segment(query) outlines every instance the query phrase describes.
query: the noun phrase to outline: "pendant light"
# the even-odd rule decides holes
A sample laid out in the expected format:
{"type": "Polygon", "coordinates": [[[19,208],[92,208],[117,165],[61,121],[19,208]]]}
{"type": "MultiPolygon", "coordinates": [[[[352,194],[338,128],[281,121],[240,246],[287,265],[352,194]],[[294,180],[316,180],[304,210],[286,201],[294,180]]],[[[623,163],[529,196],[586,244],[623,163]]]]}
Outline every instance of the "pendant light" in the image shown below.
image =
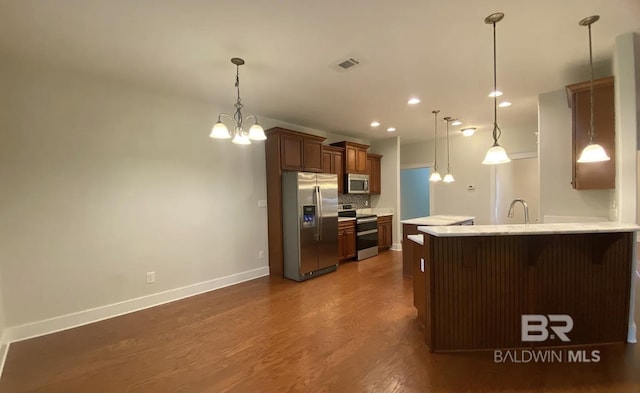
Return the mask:
{"type": "Polygon", "coordinates": [[[585,18],[580,21],[579,26],[588,26],[589,46],[590,76],[590,124],[588,133],[589,137],[589,143],[583,150],[577,161],[579,163],[588,163],[609,161],[610,159],[603,147],[595,142],[594,113],[594,88],[593,83],[594,79],[593,74],[592,46],[591,33],[591,25],[600,19],[598,15],[594,15],[585,18]]]}
{"type": "MultiPolygon", "coordinates": [[[[507,163],[511,161],[503,147],[500,146],[498,142],[501,132],[497,122],[497,94],[493,94],[494,104],[494,119],[492,136],[494,142],[492,147],[488,150],[482,163],[485,164],[498,164],[507,163]]],[[[485,24],[493,24],[493,66],[494,86],[493,93],[497,92],[496,51],[496,23],[503,19],[504,15],[503,13],[495,13],[488,16],[484,19],[485,24]]]]}
{"type": "Polygon", "coordinates": [[[433,182],[437,182],[442,180],[442,178],[438,171],[437,158],[437,118],[439,111],[440,110],[433,110],[432,112],[434,115],[435,126],[434,137],[434,171],[431,175],[429,179],[429,181],[433,182]]]}
{"type": "Polygon", "coordinates": [[[450,117],[445,117],[444,119],[447,123],[446,133],[447,155],[447,172],[443,179],[444,184],[445,183],[450,183],[455,182],[455,180],[452,174],[451,174],[450,161],[449,138],[449,124],[453,119],[450,117]]]}
{"type": "Polygon", "coordinates": [[[233,116],[226,113],[219,113],[218,119],[209,136],[218,139],[227,139],[232,138],[233,143],[246,145],[251,144],[251,140],[265,140],[266,136],[263,129],[258,123],[256,116],[250,114],[244,121],[247,121],[253,117],[254,123],[248,131],[243,128],[243,119],[241,111],[243,105],[241,102],[239,86],[239,66],[245,64],[244,60],[240,58],[232,58],[231,61],[236,67],[236,77],[235,86],[237,90],[237,100],[234,106],[236,110],[233,116]],[[230,118],[234,123],[233,132],[229,132],[228,128],[221,121],[222,115],[230,118]]]}

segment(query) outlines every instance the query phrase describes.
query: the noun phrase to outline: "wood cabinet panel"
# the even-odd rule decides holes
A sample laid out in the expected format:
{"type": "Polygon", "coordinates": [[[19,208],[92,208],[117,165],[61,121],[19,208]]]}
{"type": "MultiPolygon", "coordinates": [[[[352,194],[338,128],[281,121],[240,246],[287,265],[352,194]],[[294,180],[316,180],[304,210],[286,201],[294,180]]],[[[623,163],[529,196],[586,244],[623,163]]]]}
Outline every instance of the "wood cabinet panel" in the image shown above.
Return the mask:
{"type": "Polygon", "coordinates": [[[379,216],[378,219],[378,249],[389,249],[392,245],[392,216],[379,216]]]}
{"type": "Polygon", "coordinates": [[[590,82],[584,82],[572,85],[566,87],[569,104],[572,114],[572,136],[573,140],[572,163],[572,188],[584,190],[591,189],[615,189],[615,119],[614,96],[614,77],[609,77],[594,80],[594,118],[595,142],[603,147],[611,159],[605,162],[589,163],[577,163],[576,161],[584,147],[588,145],[589,141],[588,133],[590,126],[591,103],[590,98],[590,82]]]}
{"type": "MultiPolygon", "coordinates": [[[[627,338],[630,294],[634,259],[632,251],[635,246],[632,232],[622,233],[600,233],[506,236],[441,237],[424,234],[425,282],[424,299],[425,341],[432,351],[440,351],[511,348],[551,347],[602,343],[625,342],[627,338]],[[525,314],[567,314],[573,318],[574,325],[570,333],[570,344],[554,338],[541,342],[530,343],[521,341],[521,317],[525,314]]],[[[415,304],[422,304],[422,299],[415,299],[415,304]]]]}
{"type": "Polygon", "coordinates": [[[348,221],[338,222],[338,235],[339,260],[342,261],[356,257],[356,247],[355,220],[348,221]]]}
{"type": "Polygon", "coordinates": [[[314,172],[322,172],[322,140],[308,138],[304,138],[303,162],[303,166],[305,171],[314,172]]]}
{"type": "Polygon", "coordinates": [[[366,174],[367,166],[367,150],[369,146],[351,142],[344,141],[332,144],[332,145],[341,147],[345,149],[344,169],[344,173],[353,173],[366,174]]]}
{"type": "Polygon", "coordinates": [[[281,150],[281,168],[284,170],[288,170],[299,171],[303,170],[303,137],[296,135],[287,135],[285,134],[280,136],[281,150]]]}
{"type": "Polygon", "coordinates": [[[367,159],[366,172],[369,176],[369,182],[370,194],[374,195],[381,193],[381,160],[382,156],[377,154],[367,154],[367,159]]]}
{"type": "Polygon", "coordinates": [[[322,168],[324,173],[331,173],[337,175],[338,185],[338,193],[343,195],[344,191],[344,182],[343,163],[344,149],[338,147],[330,146],[322,146],[322,168]]]}

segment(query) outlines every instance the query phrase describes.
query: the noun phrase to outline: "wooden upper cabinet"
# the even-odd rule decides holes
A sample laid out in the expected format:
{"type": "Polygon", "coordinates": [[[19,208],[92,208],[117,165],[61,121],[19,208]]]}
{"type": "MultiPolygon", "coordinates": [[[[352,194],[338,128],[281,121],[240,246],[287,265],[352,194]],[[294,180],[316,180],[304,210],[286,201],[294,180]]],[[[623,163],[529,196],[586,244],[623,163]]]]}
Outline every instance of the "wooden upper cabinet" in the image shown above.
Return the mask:
{"type": "Polygon", "coordinates": [[[344,173],[353,173],[366,174],[367,156],[367,150],[369,146],[356,143],[343,141],[343,142],[334,143],[331,145],[345,148],[344,173]]]}
{"type": "Polygon", "coordinates": [[[281,170],[296,171],[323,172],[322,143],[325,138],[276,127],[269,129],[266,133],[268,138],[279,138],[280,155],[279,153],[280,166],[281,170]]]}
{"type": "Polygon", "coordinates": [[[303,154],[304,164],[303,166],[305,171],[318,172],[323,172],[322,159],[322,142],[325,138],[317,139],[319,138],[304,137],[304,147],[303,154]]]}
{"type": "Polygon", "coordinates": [[[590,97],[590,82],[588,81],[566,86],[567,96],[572,115],[572,138],[573,142],[572,163],[572,188],[583,190],[594,189],[615,189],[615,120],[614,97],[614,77],[608,77],[594,80],[594,100],[593,104],[594,114],[595,142],[603,147],[611,159],[610,161],[591,163],[577,163],[576,161],[585,146],[589,144],[590,112],[591,108],[590,97]]]}
{"type": "Polygon", "coordinates": [[[338,193],[343,195],[344,191],[344,178],[343,165],[344,149],[339,147],[322,145],[322,164],[323,172],[326,173],[336,174],[338,181],[338,193]]]}
{"type": "Polygon", "coordinates": [[[367,159],[366,172],[369,176],[369,182],[370,194],[381,194],[381,161],[382,155],[374,154],[367,154],[367,159]]]}

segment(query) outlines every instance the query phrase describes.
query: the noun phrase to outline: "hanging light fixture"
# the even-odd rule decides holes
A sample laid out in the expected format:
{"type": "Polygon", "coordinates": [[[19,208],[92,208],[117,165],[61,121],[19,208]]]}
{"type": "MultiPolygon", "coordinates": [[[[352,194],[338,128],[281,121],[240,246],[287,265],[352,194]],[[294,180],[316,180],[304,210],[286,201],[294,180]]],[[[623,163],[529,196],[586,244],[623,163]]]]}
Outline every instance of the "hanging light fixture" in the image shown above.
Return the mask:
{"type": "Polygon", "coordinates": [[[258,123],[257,117],[253,115],[249,115],[243,120],[241,110],[243,106],[241,102],[239,84],[239,66],[245,64],[244,60],[240,58],[232,58],[231,61],[236,67],[236,77],[235,86],[237,90],[237,100],[234,106],[236,110],[233,116],[226,113],[219,113],[217,121],[213,127],[210,136],[211,138],[222,139],[226,139],[233,138],[231,142],[238,144],[250,144],[252,140],[265,140],[266,136],[263,129],[258,123]],[[233,131],[231,133],[226,126],[221,120],[222,116],[230,118],[234,123],[233,131]],[[248,120],[254,118],[254,123],[247,132],[243,126],[243,122],[248,120]]]}
{"type": "Polygon", "coordinates": [[[592,46],[591,33],[591,25],[600,19],[598,15],[594,15],[585,18],[580,21],[579,26],[588,26],[589,46],[590,76],[590,124],[588,133],[589,137],[589,144],[583,149],[581,154],[577,161],[579,163],[587,163],[608,161],[610,159],[603,147],[595,142],[594,113],[594,87],[593,83],[594,79],[593,74],[592,46]]]}
{"type": "MultiPolygon", "coordinates": [[[[494,104],[494,121],[492,134],[494,143],[492,147],[488,150],[482,163],[485,164],[499,164],[511,162],[504,148],[499,145],[498,140],[501,134],[501,131],[497,122],[497,94],[493,94],[494,104]]],[[[485,24],[493,24],[493,65],[494,87],[493,92],[497,92],[496,51],[496,23],[502,20],[505,15],[502,13],[495,13],[488,16],[484,19],[485,24]]]]}
{"type": "Polygon", "coordinates": [[[442,180],[442,178],[438,171],[437,158],[437,118],[439,111],[440,110],[433,110],[432,112],[434,115],[435,126],[434,137],[434,171],[431,175],[429,179],[429,181],[433,182],[437,182],[442,180]]]}
{"type": "Polygon", "coordinates": [[[447,183],[451,183],[456,181],[455,180],[452,174],[451,174],[450,161],[449,138],[449,124],[453,119],[450,117],[445,117],[444,119],[447,123],[446,139],[447,147],[447,172],[443,179],[443,182],[447,183]]]}

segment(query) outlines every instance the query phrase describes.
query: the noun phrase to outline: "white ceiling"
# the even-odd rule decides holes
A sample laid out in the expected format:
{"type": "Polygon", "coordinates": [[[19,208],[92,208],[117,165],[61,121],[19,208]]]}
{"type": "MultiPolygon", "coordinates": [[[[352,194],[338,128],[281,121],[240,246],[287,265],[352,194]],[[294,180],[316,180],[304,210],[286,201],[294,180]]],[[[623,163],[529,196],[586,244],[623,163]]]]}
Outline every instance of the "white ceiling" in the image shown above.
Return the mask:
{"type": "Polygon", "coordinates": [[[588,79],[588,30],[578,25],[579,19],[596,13],[602,17],[593,27],[594,62],[608,62],[612,55],[615,36],[632,31],[640,33],[640,0],[449,0],[436,3],[423,0],[386,1],[382,0],[251,0],[152,0],[0,0],[0,54],[31,59],[82,72],[98,74],[206,100],[212,107],[233,110],[235,66],[230,63],[230,57],[242,57],[248,63],[240,69],[241,93],[246,112],[318,129],[372,140],[389,136],[382,127],[395,126],[403,140],[428,139],[433,131],[432,109],[487,130],[493,122],[493,101],[486,96],[492,87],[492,29],[483,19],[493,12],[505,12],[505,18],[497,24],[498,87],[514,106],[499,110],[500,128],[537,128],[537,94],[588,79]],[[362,64],[348,71],[336,71],[335,63],[348,57],[356,57],[362,64]],[[423,100],[416,107],[405,104],[414,94],[423,100]],[[383,123],[379,130],[368,127],[373,119],[383,123]]]}

